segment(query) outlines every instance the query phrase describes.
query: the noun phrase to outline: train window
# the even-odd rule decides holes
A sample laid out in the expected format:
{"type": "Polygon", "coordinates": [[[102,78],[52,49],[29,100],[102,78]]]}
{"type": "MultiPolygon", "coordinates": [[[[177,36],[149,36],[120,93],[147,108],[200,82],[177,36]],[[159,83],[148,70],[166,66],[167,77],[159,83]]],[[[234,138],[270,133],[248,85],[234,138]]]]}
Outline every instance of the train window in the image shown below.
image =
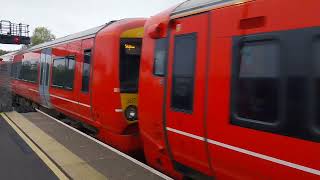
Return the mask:
{"type": "Polygon", "coordinates": [[[314,63],[315,75],[313,83],[314,89],[314,94],[312,100],[313,98],[314,103],[314,107],[313,112],[315,112],[315,122],[314,124],[319,133],[320,133],[320,101],[319,103],[320,97],[320,37],[316,37],[318,38],[314,41],[313,48],[313,53],[314,63]]]}
{"type": "Polygon", "coordinates": [[[174,53],[173,74],[172,90],[171,95],[172,93],[171,100],[171,106],[174,110],[188,113],[192,113],[193,110],[194,82],[196,51],[196,46],[197,38],[196,33],[191,33],[193,34],[179,35],[175,37],[174,53]]]}
{"type": "Polygon", "coordinates": [[[22,66],[22,62],[20,61],[21,62],[17,62],[16,65],[17,74],[16,75],[16,79],[22,80],[22,75],[21,70],[22,66]]]}
{"type": "Polygon", "coordinates": [[[165,74],[166,63],[167,55],[167,39],[165,38],[160,39],[156,40],[155,50],[154,65],[154,75],[159,76],[164,76],[165,74]]]}
{"type": "Polygon", "coordinates": [[[14,80],[15,79],[17,78],[17,67],[16,63],[12,63],[11,70],[11,76],[14,80]]]}
{"type": "Polygon", "coordinates": [[[84,51],[84,56],[82,72],[82,92],[89,92],[90,77],[91,57],[91,49],[87,50],[84,51]]]}
{"type": "Polygon", "coordinates": [[[15,69],[14,64],[13,62],[11,65],[10,77],[13,78],[14,76],[14,67],[15,69]]]}
{"type": "Polygon", "coordinates": [[[66,56],[68,57],[54,59],[53,63],[52,80],[52,84],[54,87],[58,87],[68,89],[70,90],[73,89],[73,85],[75,68],[75,57],[73,56],[66,56]]]}
{"type": "Polygon", "coordinates": [[[139,70],[140,64],[141,49],[142,43],[142,39],[138,38],[132,38],[128,39],[121,39],[120,54],[120,70],[119,68],[120,74],[120,92],[123,93],[137,93],[138,91],[139,70]]]}
{"type": "Polygon", "coordinates": [[[75,57],[73,56],[69,56],[67,57],[66,58],[66,74],[65,72],[66,77],[65,86],[63,86],[67,89],[73,89],[74,76],[75,70],[75,57]]]}
{"type": "Polygon", "coordinates": [[[53,63],[52,74],[52,85],[54,86],[63,88],[65,83],[65,76],[66,62],[65,58],[56,58],[58,59],[54,59],[53,63]]]}
{"type": "Polygon", "coordinates": [[[279,67],[280,59],[279,46],[276,41],[260,41],[256,42],[248,42],[244,43],[240,51],[240,60],[238,70],[236,86],[235,108],[236,112],[235,111],[236,116],[244,120],[258,121],[268,123],[275,123],[278,119],[278,103],[279,91],[278,87],[279,79],[279,67]]]}
{"type": "Polygon", "coordinates": [[[230,120],[231,124],[247,128],[264,131],[272,133],[311,141],[320,142],[320,112],[319,114],[320,78],[320,28],[318,27],[289,30],[234,37],[233,40],[233,61],[231,99],[231,113],[230,120]]]}
{"type": "Polygon", "coordinates": [[[46,63],[46,74],[45,85],[48,86],[49,84],[49,77],[50,67],[49,63],[46,63]]]}
{"type": "Polygon", "coordinates": [[[15,72],[14,77],[15,79],[19,79],[20,69],[19,68],[19,64],[21,63],[15,63],[15,72]]]}
{"type": "Polygon", "coordinates": [[[38,78],[37,80],[38,74],[38,64],[36,60],[25,60],[24,62],[23,60],[21,71],[21,78],[26,81],[31,82],[37,82],[38,78]]]}
{"type": "Polygon", "coordinates": [[[25,80],[29,79],[29,76],[28,78],[29,74],[28,71],[30,67],[29,68],[29,63],[25,61],[21,63],[23,64],[22,65],[20,75],[20,79],[25,80]]]}

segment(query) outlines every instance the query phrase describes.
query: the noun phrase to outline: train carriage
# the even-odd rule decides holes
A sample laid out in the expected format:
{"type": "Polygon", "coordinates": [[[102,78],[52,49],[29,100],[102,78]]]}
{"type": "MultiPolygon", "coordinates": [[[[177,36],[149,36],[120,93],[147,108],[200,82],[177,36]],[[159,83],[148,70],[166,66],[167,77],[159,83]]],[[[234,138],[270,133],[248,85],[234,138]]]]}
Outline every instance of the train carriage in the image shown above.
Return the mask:
{"type": "Polygon", "coordinates": [[[320,171],[320,159],[317,158],[320,151],[318,89],[319,36],[320,32],[318,7],[320,3],[316,0],[305,1],[279,0],[190,0],[150,18],[146,23],[141,62],[141,69],[139,93],[139,121],[147,162],[154,167],[177,178],[188,177],[199,179],[261,179],[319,179],[320,171]]]}
{"type": "Polygon", "coordinates": [[[80,120],[84,126],[96,131],[98,138],[126,153],[133,153],[140,150],[141,146],[138,129],[137,104],[138,85],[140,58],[142,42],[142,38],[144,31],[143,26],[146,19],[124,19],[68,36],[21,51],[15,56],[13,64],[14,76],[12,84],[15,101],[24,105],[40,105],[49,109],[53,109],[75,120],[80,120]]]}

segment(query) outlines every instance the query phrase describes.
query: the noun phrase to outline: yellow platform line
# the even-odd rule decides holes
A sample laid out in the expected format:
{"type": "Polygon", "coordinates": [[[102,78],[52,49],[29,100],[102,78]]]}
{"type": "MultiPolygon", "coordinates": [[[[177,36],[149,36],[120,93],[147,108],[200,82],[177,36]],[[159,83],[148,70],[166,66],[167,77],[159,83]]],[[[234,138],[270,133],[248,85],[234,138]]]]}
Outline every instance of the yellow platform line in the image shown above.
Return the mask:
{"type": "Polygon", "coordinates": [[[51,170],[60,180],[66,180],[70,179],[55,165],[55,163],[50,160],[51,159],[47,157],[31,140],[17,127],[5,114],[1,113],[0,114],[3,118],[16,132],[28,145],[38,156],[51,170]]]}
{"type": "Polygon", "coordinates": [[[26,118],[20,114],[16,112],[10,112],[5,114],[10,120],[14,124],[23,131],[26,135],[28,137],[53,161],[56,163],[65,174],[72,179],[79,179],[88,180],[86,179],[95,180],[104,180],[108,178],[99,172],[90,165],[68,149],[53,138],[34,124],[26,118]]]}

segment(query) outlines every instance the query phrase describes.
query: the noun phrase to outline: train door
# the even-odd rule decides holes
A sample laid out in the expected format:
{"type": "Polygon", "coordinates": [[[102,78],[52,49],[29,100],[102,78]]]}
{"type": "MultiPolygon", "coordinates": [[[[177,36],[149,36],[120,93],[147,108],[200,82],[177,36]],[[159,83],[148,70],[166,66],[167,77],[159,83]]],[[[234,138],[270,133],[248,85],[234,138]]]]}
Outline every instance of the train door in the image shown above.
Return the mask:
{"type": "Polygon", "coordinates": [[[91,69],[93,60],[92,58],[92,54],[93,50],[92,51],[93,43],[93,39],[88,39],[82,41],[81,53],[80,62],[81,65],[79,70],[80,74],[80,88],[78,96],[79,106],[78,112],[88,120],[92,120],[91,115],[91,100],[90,102],[91,94],[91,90],[90,86],[91,82],[91,73],[92,73],[91,69]]]}
{"type": "Polygon", "coordinates": [[[50,97],[49,91],[49,87],[50,83],[49,84],[50,78],[50,72],[51,58],[51,54],[52,50],[50,49],[43,49],[42,51],[41,49],[40,66],[40,73],[39,90],[41,102],[41,106],[42,105],[48,108],[51,108],[50,97]]]}
{"type": "Polygon", "coordinates": [[[168,148],[176,170],[192,177],[201,178],[210,176],[210,169],[204,124],[205,120],[205,111],[206,67],[208,59],[208,36],[209,14],[202,14],[174,20],[170,34],[169,57],[168,64],[168,76],[166,92],[166,113],[165,117],[166,135],[168,148]]]}

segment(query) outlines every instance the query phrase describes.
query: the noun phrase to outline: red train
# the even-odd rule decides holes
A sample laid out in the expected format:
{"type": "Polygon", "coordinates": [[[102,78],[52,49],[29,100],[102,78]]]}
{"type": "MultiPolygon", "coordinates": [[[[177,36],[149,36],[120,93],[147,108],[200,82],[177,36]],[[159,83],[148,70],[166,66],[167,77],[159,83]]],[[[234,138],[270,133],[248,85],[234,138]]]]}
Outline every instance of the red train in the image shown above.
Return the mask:
{"type": "Polygon", "coordinates": [[[90,125],[97,130],[100,139],[127,153],[133,152],[143,148],[147,162],[151,166],[177,179],[187,178],[194,179],[320,179],[320,158],[316,158],[320,151],[320,126],[319,105],[317,101],[318,90],[320,39],[319,12],[317,8],[320,4],[317,0],[302,1],[282,0],[190,0],[147,19],[131,19],[114,22],[107,25],[50,42],[21,52],[15,56],[13,65],[14,79],[12,83],[14,92],[19,102],[26,101],[54,109],[66,115],[90,125]]]}
{"type": "Polygon", "coordinates": [[[50,109],[54,109],[69,117],[82,121],[92,129],[98,132],[98,138],[126,153],[132,153],[141,150],[141,142],[138,134],[137,111],[137,101],[139,66],[142,42],[143,28],[146,19],[127,19],[114,22],[85,31],[42,44],[20,52],[15,55],[12,65],[12,89],[15,101],[24,106],[29,105],[35,106],[40,105],[50,109]]]}

